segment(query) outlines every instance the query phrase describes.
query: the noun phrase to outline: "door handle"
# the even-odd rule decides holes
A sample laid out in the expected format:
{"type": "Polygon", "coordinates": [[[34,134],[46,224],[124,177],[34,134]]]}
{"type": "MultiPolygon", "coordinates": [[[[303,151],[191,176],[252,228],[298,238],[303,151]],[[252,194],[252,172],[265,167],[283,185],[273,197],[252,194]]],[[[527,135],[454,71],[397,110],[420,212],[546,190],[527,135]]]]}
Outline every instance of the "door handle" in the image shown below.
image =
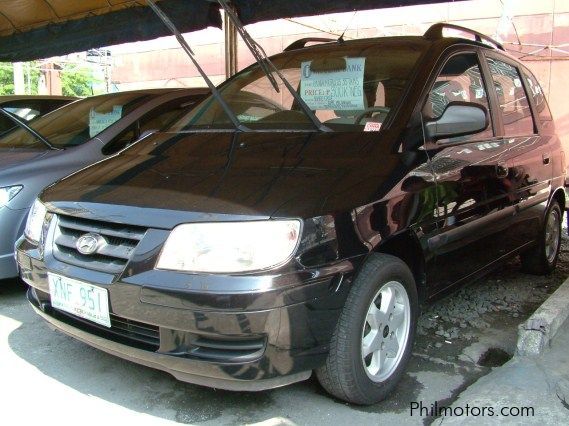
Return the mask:
{"type": "Polygon", "coordinates": [[[505,162],[499,162],[496,166],[496,174],[498,178],[507,178],[509,171],[507,166],[505,162]]]}
{"type": "Polygon", "coordinates": [[[542,155],[543,163],[544,165],[548,165],[550,162],[550,153],[545,153],[542,155]]]}

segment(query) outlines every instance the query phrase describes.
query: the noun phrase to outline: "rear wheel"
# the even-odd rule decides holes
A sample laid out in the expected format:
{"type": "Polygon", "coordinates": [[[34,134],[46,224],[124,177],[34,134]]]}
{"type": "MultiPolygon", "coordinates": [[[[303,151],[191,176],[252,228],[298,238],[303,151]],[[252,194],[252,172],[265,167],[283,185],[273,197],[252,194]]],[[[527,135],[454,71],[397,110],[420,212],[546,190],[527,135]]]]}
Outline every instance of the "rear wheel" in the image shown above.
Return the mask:
{"type": "Polygon", "coordinates": [[[330,351],[325,365],[316,371],[317,377],[324,388],[333,395],[348,402],[364,405],[375,403],[385,399],[400,379],[410,356],[414,339],[418,308],[417,292],[413,276],[406,264],[394,256],[383,254],[373,254],[365,263],[353,284],[342,312],[330,345],[330,351]]]}
{"type": "Polygon", "coordinates": [[[522,270],[527,273],[538,275],[544,275],[552,272],[555,268],[557,261],[561,244],[562,220],[562,215],[560,207],[557,201],[552,201],[546,215],[544,226],[537,245],[531,249],[521,254],[522,270]]]}

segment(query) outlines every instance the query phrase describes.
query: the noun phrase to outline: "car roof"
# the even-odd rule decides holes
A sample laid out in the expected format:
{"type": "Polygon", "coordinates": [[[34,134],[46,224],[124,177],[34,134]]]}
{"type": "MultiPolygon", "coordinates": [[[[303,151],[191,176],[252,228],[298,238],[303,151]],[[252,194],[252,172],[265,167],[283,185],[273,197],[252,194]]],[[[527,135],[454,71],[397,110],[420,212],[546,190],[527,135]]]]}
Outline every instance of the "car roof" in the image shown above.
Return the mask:
{"type": "MultiPolygon", "coordinates": [[[[147,89],[143,89],[124,91],[115,92],[91,96],[87,98],[102,97],[108,97],[121,96],[126,94],[141,95],[141,96],[146,95],[159,96],[172,93],[177,93],[181,96],[188,95],[193,95],[206,94],[210,93],[209,88],[165,88],[147,89]]],[[[86,97],[81,99],[87,99],[86,97]]]]}
{"type": "MultiPolygon", "coordinates": [[[[207,88],[200,88],[166,88],[144,89],[140,89],[136,90],[115,92],[97,95],[93,96],[107,96],[111,97],[129,93],[144,95],[152,95],[157,96],[172,93],[178,93],[182,96],[187,95],[192,95],[207,94],[211,91],[207,88]]],[[[7,102],[18,100],[69,100],[71,101],[85,99],[85,98],[70,96],[46,95],[2,95],[0,98],[0,104],[7,102]]]]}
{"type": "Polygon", "coordinates": [[[371,46],[377,46],[378,44],[382,44],[386,46],[409,45],[414,45],[420,48],[427,48],[432,42],[421,36],[390,36],[386,37],[365,38],[349,40],[340,40],[307,46],[297,49],[286,50],[273,56],[275,58],[282,56],[287,56],[296,52],[321,51],[332,51],[340,46],[343,47],[350,46],[363,48],[371,46]]]}
{"type": "MultiPolygon", "coordinates": [[[[517,59],[504,50],[498,49],[486,43],[461,37],[451,36],[447,36],[436,38],[428,38],[421,34],[416,36],[390,36],[367,38],[348,40],[334,40],[297,48],[289,48],[297,42],[294,42],[282,52],[273,56],[276,59],[282,56],[286,56],[300,51],[304,52],[315,51],[315,52],[328,51],[332,52],[339,46],[354,46],[354,48],[362,48],[380,45],[384,45],[387,47],[396,47],[397,45],[414,46],[421,49],[426,50],[430,48],[434,48],[439,51],[442,51],[449,47],[457,45],[468,45],[487,49],[517,61],[517,59]]],[[[307,39],[309,43],[312,40],[307,39]]]]}

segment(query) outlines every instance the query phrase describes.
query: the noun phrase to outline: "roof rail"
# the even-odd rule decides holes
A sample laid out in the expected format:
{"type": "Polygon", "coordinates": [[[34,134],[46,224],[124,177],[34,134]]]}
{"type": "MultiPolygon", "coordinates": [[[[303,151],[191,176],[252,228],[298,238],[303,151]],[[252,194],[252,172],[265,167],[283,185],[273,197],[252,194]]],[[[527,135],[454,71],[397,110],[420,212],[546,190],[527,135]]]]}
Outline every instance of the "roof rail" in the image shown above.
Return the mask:
{"type": "Polygon", "coordinates": [[[305,47],[307,43],[314,42],[322,42],[320,43],[336,42],[337,40],[338,39],[326,38],[311,37],[307,38],[303,38],[295,41],[285,48],[284,51],[290,51],[300,49],[305,47]]]}
{"type": "Polygon", "coordinates": [[[473,35],[475,37],[475,41],[480,42],[480,43],[484,41],[494,46],[499,50],[506,51],[502,44],[497,41],[486,35],[471,29],[464,27],[452,24],[444,23],[438,23],[431,26],[424,34],[424,38],[431,40],[435,40],[443,38],[443,29],[452,29],[456,30],[473,35]]]}

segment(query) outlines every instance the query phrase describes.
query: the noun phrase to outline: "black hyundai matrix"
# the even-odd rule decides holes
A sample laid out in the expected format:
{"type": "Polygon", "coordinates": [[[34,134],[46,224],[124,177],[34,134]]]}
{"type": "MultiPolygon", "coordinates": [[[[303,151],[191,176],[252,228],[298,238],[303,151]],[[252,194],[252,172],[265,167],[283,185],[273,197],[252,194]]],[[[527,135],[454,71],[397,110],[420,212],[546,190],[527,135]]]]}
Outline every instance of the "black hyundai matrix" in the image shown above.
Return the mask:
{"type": "Polygon", "coordinates": [[[370,404],[385,398],[401,377],[411,353],[420,306],[450,288],[474,280],[512,256],[520,255],[525,272],[540,274],[551,272],[558,258],[564,197],[565,158],[543,92],[533,74],[490,39],[464,28],[475,40],[443,37],[444,24],[437,24],[421,37],[388,37],[307,45],[310,40],[299,41],[271,59],[277,69],[254,64],[219,86],[219,97],[209,97],[171,127],[143,139],[110,158],[74,174],[47,188],[36,201],[17,249],[17,258],[31,304],[53,327],[106,352],[168,372],[183,381],[229,390],[263,390],[307,379],[314,370],[322,386],[335,397],[358,404],[370,404]]]}

